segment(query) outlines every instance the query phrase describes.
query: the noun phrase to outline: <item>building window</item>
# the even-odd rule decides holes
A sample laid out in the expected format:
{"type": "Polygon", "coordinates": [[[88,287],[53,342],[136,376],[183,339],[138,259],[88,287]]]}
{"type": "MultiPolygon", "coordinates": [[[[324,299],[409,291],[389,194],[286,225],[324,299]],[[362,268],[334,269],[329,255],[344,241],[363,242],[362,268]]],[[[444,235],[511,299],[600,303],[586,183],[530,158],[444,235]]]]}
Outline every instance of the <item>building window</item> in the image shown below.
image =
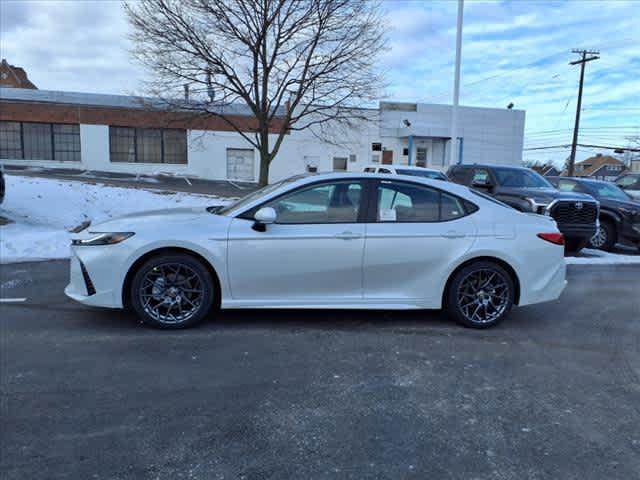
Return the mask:
{"type": "Polygon", "coordinates": [[[145,163],[187,164],[187,147],[186,130],[173,129],[136,128],[130,127],[109,127],[110,144],[110,162],[145,163]]]}
{"type": "Polygon", "coordinates": [[[0,126],[0,158],[9,159],[42,160],[73,161],[80,161],[81,157],[80,136],[79,124],[58,124],[27,122],[9,122],[1,121],[0,126]]]}
{"type": "Polygon", "coordinates": [[[0,124],[0,158],[7,159],[23,159],[21,137],[21,126],[20,122],[1,121],[0,124]]]}
{"type": "Polygon", "coordinates": [[[333,171],[337,171],[346,172],[347,170],[347,165],[348,159],[345,157],[333,157],[333,171]]]}
{"type": "Polygon", "coordinates": [[[54,158],[59,161],[75,161],[79,162],[81,159],[80,132],[80,128],[78,124],[52,124],[53,134],[54,158]]]}
{"type": "Polygon", "coordinates": [[[408,156],[409,154],[409,149],[407,148],[403,148],[403,156],[408,156]]]}
{"type": "Polygon", "coordinates": [[[372,151],[382,151],[382,144],[380,143],[372,143],[372,151]]]}
{"type": "Polygon", "coordinates": [[[33,160],[53,160],[52,135],[51,124],[39,123],[23,123],[23,137],[24,159],[33,160]]]}

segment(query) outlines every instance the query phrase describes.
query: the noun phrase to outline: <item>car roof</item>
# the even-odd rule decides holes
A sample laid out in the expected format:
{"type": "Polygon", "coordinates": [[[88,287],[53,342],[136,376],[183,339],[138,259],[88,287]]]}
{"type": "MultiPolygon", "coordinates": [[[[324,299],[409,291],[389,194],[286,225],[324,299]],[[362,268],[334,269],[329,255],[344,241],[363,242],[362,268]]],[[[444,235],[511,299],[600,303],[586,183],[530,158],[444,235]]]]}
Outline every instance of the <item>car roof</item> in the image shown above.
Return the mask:
{"type": "Polygon", "coordinates": [[[484,164],[457,164],[450,167],[453,169],[458,168],[462,168],[466,169],[475,168],[500,169],[521,170],[531,171],[531,169],[526,167],[518,166],[506,165],[484,164]]]}
{"type": "MultiPolygon", "coordinates": [[[[388,174],[368,172],[328,172],[326,173],[317,173],[292,177],[290,182],[283,185],[283,189],[287,190],[295,187],[326,180],[353,179],[378,179],[386,181],[395,181],[400,180],[412,183],[419,183],[442,190],[445,190],[468,199],[474,198],[468,187],[449,182],[423,177],[399,174],[392,177],[388,174]]],[[[282,190],[278,188],[278,193],[282,190]]]]}
{"type": "Polygon", "coordinates": [[[366,165],[362,168],[390,168],[396,170],[400,169],[431,172],[444,173],[440,171],[440,170],[417,166],[409,165],[388,165],[384,164],[380,165],[376,165],[370,164],[372,165],[366,165]]]}

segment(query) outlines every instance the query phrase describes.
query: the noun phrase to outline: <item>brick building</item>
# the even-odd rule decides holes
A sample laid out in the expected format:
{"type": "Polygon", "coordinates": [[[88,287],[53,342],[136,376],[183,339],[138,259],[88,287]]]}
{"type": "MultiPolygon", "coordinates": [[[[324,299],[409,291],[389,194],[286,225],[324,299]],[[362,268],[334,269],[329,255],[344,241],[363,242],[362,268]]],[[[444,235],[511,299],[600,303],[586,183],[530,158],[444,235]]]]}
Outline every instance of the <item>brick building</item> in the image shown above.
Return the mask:
{"type": "Polygon", "coordinates": [[[24,69],[9,64],[5,59],[0,60],[0,87],[22,88],[27,89],[38,89],[29,79],[24,69]]]}
{"type": "MultiPolygon", "coordinates": [[[[15,88],[0,87],[0,158],[3,163],[19,165],[147,174],[170,173],[206,178],[255,182],[259,175],[259,153],[225,121],[215,116],[204,117],[165,108],[156,100],[134,97],[15,88]]],[[[308,130],[290,132],[270,168],[270,182],[302,172],[313,166],[320,171],[360,171],[366,164],[374,163],[411,164],[446,170],[449,165],[449,152],[452,142],[448,134],[451,112],[451,106],[411,103],[381,102],[378,108],[361,110],[370,121],[362,121],[348,128],[327,126],[324,133],[334,131],[329,141],[324,141],[308,130]]],[[[454,146],[458,162],[521,165],[525,113],[517,110],[459,107],[459,136],[454,146]]],[[[244,131],[251,134],[255,129],[255,118],[244,104],[219,107],[244,131]]],[[[282,112],[277,112],[272,127],[272,145],[281,126],[282,112]]],[[[17,77],[19,72],[11,67],[17,77]]]]}

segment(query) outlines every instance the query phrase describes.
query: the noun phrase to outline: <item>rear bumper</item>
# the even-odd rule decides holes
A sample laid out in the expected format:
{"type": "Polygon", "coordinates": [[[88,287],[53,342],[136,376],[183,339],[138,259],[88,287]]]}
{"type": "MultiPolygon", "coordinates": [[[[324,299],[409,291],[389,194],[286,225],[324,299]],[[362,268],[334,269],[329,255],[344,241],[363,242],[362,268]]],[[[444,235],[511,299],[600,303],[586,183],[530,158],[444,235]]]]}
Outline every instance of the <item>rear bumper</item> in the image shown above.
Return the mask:
{"type": "Polygon", "coordinates": [[[537,277],[530,285],[522,285],[522,290],[519,304],[520,306],[551,301],[558,299],[567,285],[566,276],[566,264],[563,258],[562,261],[552,270],[548,274],[537,277]]]}

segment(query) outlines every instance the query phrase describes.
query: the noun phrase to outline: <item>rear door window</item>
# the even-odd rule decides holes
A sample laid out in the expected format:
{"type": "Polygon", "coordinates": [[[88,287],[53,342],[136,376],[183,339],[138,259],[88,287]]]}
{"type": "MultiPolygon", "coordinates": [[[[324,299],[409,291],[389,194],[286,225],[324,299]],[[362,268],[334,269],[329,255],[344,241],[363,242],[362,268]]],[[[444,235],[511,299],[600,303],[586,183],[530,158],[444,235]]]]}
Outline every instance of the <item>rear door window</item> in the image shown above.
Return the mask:
{"type": "Polygon", "coordinates": [[[428,223],[452,220],[466,215],[465,207],[462,200],[454,196],[429,187],[408,183],[400,182],[382,181],[378,187],[377,222],[415,223],[420,222],[428,223]]]}

